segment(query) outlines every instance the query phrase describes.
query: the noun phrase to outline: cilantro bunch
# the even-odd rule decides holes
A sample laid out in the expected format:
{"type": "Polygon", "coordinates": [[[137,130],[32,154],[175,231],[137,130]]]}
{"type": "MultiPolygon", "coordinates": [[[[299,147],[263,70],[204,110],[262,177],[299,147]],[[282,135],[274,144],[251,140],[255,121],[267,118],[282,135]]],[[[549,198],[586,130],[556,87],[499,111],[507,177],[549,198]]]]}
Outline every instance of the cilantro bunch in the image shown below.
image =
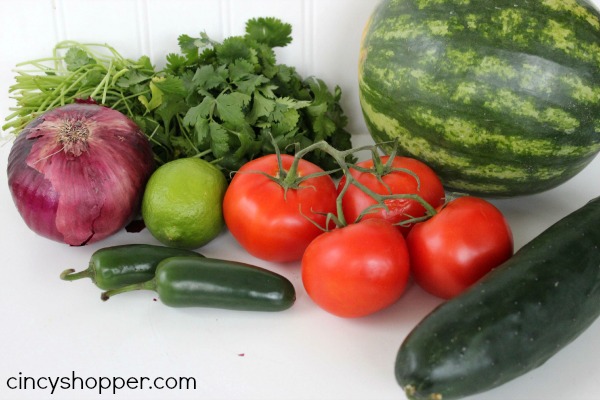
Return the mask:
{"type": "MultiPolygon", "coordinates": [[[[351,149],[351,135],[345,129],[347,119],[340,105],[341,89],[336,86],[332,92],[323,80],[312,77],[303,79],[292,66],[277,63],[274,48],[286,46],[292,41],[291,26],[274,18],[258,18],[247,21],[244,36],[231,36],[220,42],[213,41],[204,33],[195,38],[184,34],[178,37],[180,52],[167,55],[165,68],[157,72],[146,55],[137,60],[125,59],[109,45],[88,45],[75,42],[61,42],[55,48],[53,57],[20,64],[32,66],[33,70],[17,70],[16,83],[10,89],[18,103],[3,129],[12,129],[17,133],[33,118],[48,109],[80,99],[89,99],[119,110],[134,120],[151,140],[155,157],[159,164],[181,157],[198,156],[213,162],[227,171],[235,171],[250,159],[275,152],[274,145],[290,153],[295,151],[293,143],[303,148],[322,140],[341,150],[351,149]]],[[[336,162],[324,152],[312,152],[309,159],[327,170],[338,168],[336,162]]]]}

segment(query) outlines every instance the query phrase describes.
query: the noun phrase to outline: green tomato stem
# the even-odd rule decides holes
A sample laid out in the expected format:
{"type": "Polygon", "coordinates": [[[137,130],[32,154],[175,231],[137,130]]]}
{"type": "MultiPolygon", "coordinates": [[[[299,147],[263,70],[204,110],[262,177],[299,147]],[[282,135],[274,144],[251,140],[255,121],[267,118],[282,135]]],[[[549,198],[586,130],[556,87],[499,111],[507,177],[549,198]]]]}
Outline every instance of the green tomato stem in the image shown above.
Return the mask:
{"type": "MultiPolygon", "coordinates": [[[[414,176],[420,186],[419,177],[409,170],[392,167],[392,159],[395,154],[395,150],[391,153],[390,160],[384,164],[376,151],[378,145],[368,145],[343,151],[338,150],[325,141],[319,141],[297,151],[290,167],[287,171],[282,167],[280,152],[274,142],[279,164],[279,177],[274,179],[287,191],[291,188],[297,188],[302,181],[315,177],[315,173],[304,177],[298,176],[298,166],[301,159],[307,154],[316,150],[322,151],[333,157],[345,176],[345,183],[336,200],[336,218],[332,218],[339,228],[348,224],[343,214],[342,200],[350,185],[354,185],[376,201],[379,207],[387,209],[386,200],[399,199],[408,199],[418,201],[426,210],[426,216],[410,219],[411,222],[419,222],[434,215],[438,212],[425,200],[417,194],[399,194],[381,195],[370,189],[354,178],[350,172],[350,168],[355,168],[367,172],[373,172],[380,180],[383,175],[395,171],[402,171],[414,176]],[[360,168],[346,162],[347,157],[359,151],[369,150],[373,153],[374,169],[360,168]]],[[[336,171],[325,171],[324,174],[331,174],[336,171]]]]}

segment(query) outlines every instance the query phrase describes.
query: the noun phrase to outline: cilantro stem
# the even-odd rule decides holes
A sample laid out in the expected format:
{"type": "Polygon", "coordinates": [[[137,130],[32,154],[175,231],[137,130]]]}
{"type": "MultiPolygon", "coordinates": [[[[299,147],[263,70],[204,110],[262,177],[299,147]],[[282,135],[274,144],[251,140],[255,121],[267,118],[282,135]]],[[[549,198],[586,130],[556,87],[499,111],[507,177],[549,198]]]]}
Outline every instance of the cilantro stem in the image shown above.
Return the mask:
{"type": "Polygon", "coordinates": [[[197,153],[194,157],[201,158],[207,155],[212,153],[212,151],[211,149],[207,149],[207,150],[197,153]]]}
{"type": "Polygon", "coordinates": [[[126,74],[126,73],[130,71],[128,68],[124,68],[122,69],[113,75],[113,77],[111,81],[111,85],[114,86],[115,86],[119,78],[126,74]]]}

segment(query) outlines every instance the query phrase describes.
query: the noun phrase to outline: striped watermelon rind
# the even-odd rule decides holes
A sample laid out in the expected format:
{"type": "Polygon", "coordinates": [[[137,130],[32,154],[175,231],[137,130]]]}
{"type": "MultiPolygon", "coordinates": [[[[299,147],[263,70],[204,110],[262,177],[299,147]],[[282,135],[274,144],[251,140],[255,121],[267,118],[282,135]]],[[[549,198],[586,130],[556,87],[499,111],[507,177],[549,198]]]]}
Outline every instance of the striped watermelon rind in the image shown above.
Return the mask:
{"type": "Polygon", "coordinates": [[[453,0],[383,0],[373,13],[363,35],[359,67],[359,97],[366,124],[375,141],[382,142],[398,139],[400,153],[420,159],[436,170],[448,190],[493,197],[507,197],[541,192],[557,186],[576,175],[591,162],[600,150],[600,13],[585,0],[453,0]]]}

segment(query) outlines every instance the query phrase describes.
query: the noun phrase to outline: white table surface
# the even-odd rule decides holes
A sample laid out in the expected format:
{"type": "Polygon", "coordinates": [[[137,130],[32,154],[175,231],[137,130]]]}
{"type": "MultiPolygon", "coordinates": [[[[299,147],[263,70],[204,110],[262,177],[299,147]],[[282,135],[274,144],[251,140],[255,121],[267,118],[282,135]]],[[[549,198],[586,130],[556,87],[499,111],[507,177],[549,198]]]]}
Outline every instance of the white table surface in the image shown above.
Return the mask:
{"type": "MultiPolygon", "coordinates": [[[[402,340],[421,318],[440,302],[412,284],[398,303],[375,315],[358,319],[342,319],[326,313],[313,304],[302,287],[299,263],[284,265],[264,262],[247,255],[227,232],[200,250],[204,255],[254,263],[287,276],[297,288],[297,302],[291,309],[280,313],[255,313],[208,309],[173,309],[160,304],[152,292],[136,292],[116,297],[105,303],[99,300],[100,291],[90,281],[64,282],[58,278],[64,268],[84,269],[93,251],[106,246],[129,243],[157,243],[148,232],[118,234],[94,245],[74,248],[42,238],[28,229],[17,212],[8,190],[6,173],[0,175],[0,265],[2,277],[0,288],[0,399],[93,399],[98,397],[99,388],[70,390],[10,389],[16,378],[30,377],[129,378],[194,377],[197,387],[188,390],[124,389],[117,391],[116,399],[263,399],[360,399],[395,400],[405,398],[394,378],[393,367],[396,352],[402,340]]],[[[587,331],[543,366],[501,387],[474,397],[479,400],[596,399],[600,390],[600,321],[596,321],[587,331]]],[[[582,172],[558,188],[534,196],[492,201],[505,213],[513,230],[516,248],[520,247],[556,221],[600,194],[600,157],[582,172]]],[[[0,40],[7,57],[0,61],[0,120],[8,114],[7,87],[12,81],[11,69],[16,62],[47,54],[30,33],[8,39],[4,24],[0,40]]],[[[352,98],[346,101],[356,144],[369,142],[356,101],[352,98]]],[[[342,76],[343,88],[351,98],[357,92],[352,76],[342,76]]],[[[0,170],[5,171],[11,143],[0,146],[0,170]]],[[[23,16],[27,10],[21,3],[34,7],[35,1],[11,2],[23,16]]],[[[335,79],[337,72],[328,70],[326,64],[317,64],[322,74],[335,79]]],[[[353,58],[356,45],[347,47],[344,57],[353,58]]],[[[13,29],[17,26],[4,15],[0,19],[13,29]]],[[[64,7],[67,1],[57,1],[58,7],[64,7]]],[[[259,9],[257,15],[267,14],[259,9]]]]}

